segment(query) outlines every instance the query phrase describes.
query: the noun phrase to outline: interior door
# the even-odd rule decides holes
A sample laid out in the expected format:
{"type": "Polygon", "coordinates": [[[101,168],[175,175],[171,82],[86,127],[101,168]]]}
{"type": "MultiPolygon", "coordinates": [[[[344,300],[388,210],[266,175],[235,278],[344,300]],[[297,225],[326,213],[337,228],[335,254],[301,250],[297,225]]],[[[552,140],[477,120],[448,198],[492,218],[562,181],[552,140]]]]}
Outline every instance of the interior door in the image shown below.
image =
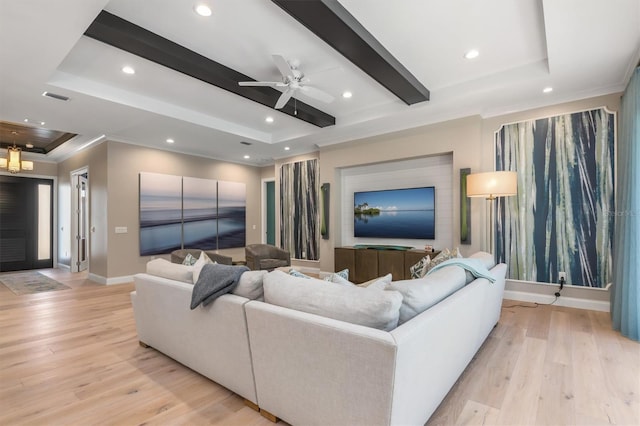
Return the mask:
{"type": "Polygon", "coordinates": [[[40,179],[23,177],[0,175],[0,271],[9,271],[48,268],[53,267],[53,181],[48,179],[40,179]]]}
{"type": "Polygon", "coordinates": [[[89,247],[88,200],[88,176],[86,172],[72,175],[72,187],[73,191],[72,198],[72,251],[71,268],[72,272],[79,272],[88,269],[89,247]]]}
{"type": "Polygon", "coordinates": [[[86,270],[88,266],[88,238],[89,234],[88,229],[88,187],[87,174],[78,175],[78,183],[79,187],[78,196],[78,212],[77,216],[78,226],[78,251],[77,255],[79,264],[78,265],[78,272],[86,270]]]}

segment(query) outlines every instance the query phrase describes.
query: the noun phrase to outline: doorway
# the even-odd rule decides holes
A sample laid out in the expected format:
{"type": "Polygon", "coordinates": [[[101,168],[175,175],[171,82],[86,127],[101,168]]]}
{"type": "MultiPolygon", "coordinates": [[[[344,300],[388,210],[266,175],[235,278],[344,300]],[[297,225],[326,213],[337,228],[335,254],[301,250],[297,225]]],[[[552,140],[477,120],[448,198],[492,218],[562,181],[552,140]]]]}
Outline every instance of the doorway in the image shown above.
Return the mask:
{"type": "Polygon", "coordinates": [[[21,177],[14,176],[0,175],[0,272],[22,270],[49,268],[53,268],[53,189],[53,179],[21,177]]]}
{"type": "Polygon", "coordinates": [[[89,249],[89,211],[88,213],[89,199],[88,169],[84,168],[71,172],[72,191],[71,200],[72,204],[71,215],[71,272],[80,272],[88,269],[89,249]]]}

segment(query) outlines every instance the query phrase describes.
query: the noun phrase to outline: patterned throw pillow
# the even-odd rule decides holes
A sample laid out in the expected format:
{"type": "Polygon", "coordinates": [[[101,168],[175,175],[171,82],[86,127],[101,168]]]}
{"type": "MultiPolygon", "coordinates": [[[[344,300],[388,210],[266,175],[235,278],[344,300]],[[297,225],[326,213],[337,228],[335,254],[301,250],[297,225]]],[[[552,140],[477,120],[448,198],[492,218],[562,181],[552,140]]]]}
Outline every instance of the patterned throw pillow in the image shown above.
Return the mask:
{"type": "Polygon", "coordinates": [[[184,259],[182,263],[184,265],[190,266],[194,265],[197,261],[198,259],[193,256],[189,253],[188,253],[184,259]]]}
{"type": "Polygon", "coordinates": [[[425,266],[430,263],[430,255],[429,257],[428,255],[424,257],[418,262],[412,266],[410,268],[411,279],[417,279],[423,277],[426,273],[425,266]]]}
{"type": "Polygon", "coordinates": [[[452,251],[447,248],[445,248],[432,260],[425,267],[423,272],[423,276],[432,268],[441,263],[447,260],[455,258],[461,258],[462,256],[460,253],[458,248],[456,248],[452,251]]]}
{"type": "Polygon", "coordinates": [[[349,276],[349,269],[344,269],[344,270],[330,274],[323,279],[326,281],[334,281],[335,278],[338,277],[343,280],[347,280],[348,282],[349,276]]]}
{"type": "Polygon", "coordinates": [[[294,269],[290,269],[289,271],[289,275],[300,278],[311,279],[311,277],[304,274],[294,269]]]}

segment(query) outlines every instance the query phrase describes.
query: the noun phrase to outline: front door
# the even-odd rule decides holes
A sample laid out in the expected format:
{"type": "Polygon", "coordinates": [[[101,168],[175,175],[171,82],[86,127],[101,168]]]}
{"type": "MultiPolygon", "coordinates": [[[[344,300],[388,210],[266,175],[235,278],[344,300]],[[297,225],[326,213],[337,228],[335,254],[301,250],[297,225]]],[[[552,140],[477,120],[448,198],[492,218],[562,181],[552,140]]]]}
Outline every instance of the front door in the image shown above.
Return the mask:
{"type": "Polygon", "coordinates": [[[9,271],[48,268],[53,267],[53,180],[45,179],[0,175],[0,272],[9,271]]]}

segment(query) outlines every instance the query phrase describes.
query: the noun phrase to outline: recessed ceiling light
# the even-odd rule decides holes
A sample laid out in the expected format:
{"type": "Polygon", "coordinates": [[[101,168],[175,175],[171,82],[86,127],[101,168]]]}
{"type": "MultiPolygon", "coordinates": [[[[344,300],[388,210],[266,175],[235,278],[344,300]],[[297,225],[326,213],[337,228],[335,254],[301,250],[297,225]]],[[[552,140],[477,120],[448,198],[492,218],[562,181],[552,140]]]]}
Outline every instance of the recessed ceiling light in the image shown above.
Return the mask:
{"type": "Polygon", "coordinates": [[[265,118],[265,122],[269,123],[273,123],[274,122],[274,118],[270,116],[268,116],[265,118]]]}
{"type": "Polygon", "coordinates": [[[176,141],[173,140],[175,139],[170,138],[166,139],[166,142],[170,144],[172,144],[176,141]]]}
{"type": "Polygon", "coordinates": [[[125,66],[123,67],[122,68],[122,72],[126,74],[132,75],[135,74],[135,70],[133,67],[129,66],[125,66]]]}
{"type": "Polygon", "coordinates": [[[543,89],[543,93],[549,93],[553,91],[553,88],[551,87],[546,87],[543,89]]]}
{"type": "Polygon", "coordinates": [[[30,143],[28,143],[24,146],[26,146],[26,148],[30,149],[34,147],[34,145],[30,143]]]}
{"type": "Polygon", "coordinates": [[[342,97],[346,99],[351,98],[352,96],[352,92],[348,91],[346,91],[342,93],[342,97]]]}
{"type": "Polygon", "coordinates": [[[212,12],[209,6],[208,6],[204,4],[199,4],[194,7],[195,12],[199,15],[204,17],[208,17],[211,16],[212,12]]]}
{"type": "Polygon", "coordinates": [[[291,148],[287,146],[285,147],[284,148],[285,151],[289,151],[290,149],[291,148]]]}
{"type": "Polygon", "coordinates": [[[250,159],[250,156],[248,155],[244,155],[244,157],[242,158],[246,159],[250,159]]]}
{"type": "Polygon", "coordinates": [[[467,51],[464,55],[464,57],[467,59],[473,59],[478,57],[479,55],[479,51],[475,49],[474,49],[467,51]]]}

